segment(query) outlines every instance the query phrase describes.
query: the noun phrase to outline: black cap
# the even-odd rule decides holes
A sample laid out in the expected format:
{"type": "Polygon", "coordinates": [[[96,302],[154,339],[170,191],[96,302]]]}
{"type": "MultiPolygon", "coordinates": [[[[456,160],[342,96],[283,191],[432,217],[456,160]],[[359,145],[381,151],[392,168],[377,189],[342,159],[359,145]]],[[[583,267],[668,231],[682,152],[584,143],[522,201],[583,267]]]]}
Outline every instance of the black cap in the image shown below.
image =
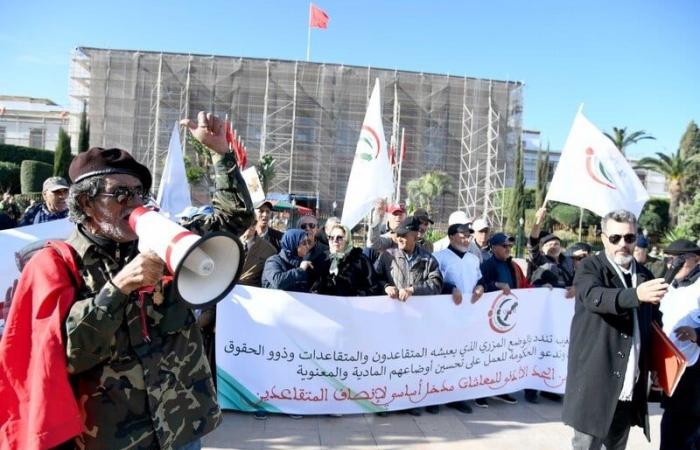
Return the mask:
{"type": "Polygon", "coordinates": [[[434,224],[434,222],[430,217],[428,213],[425,209],[421,208],[417,208],[414,212],[413,216],[422,221],[426,221],[430,223],[430,224],[434,224]]]}
{"type": "Polygon", "coordinates": [[[559,237],[552,233],[548,233],[540,239],[540,244],[542,244],[542,245],[550,241],[555,240],[561,242],[561,240],[559,237]]]}
{"type": "Polygon", "coordinates": [[[396,229],[396,233],[399,237],[407,234],[412,231],[418,232],[420,228],[420,220],[414,216],[410,216],[405,219],[400,223],[396,229]]]}
{"type": "Polygon", "coordinates": [[[689,253],[696,254],[700,254],[700,248],[693,242],[689,240],[685,239],[679,239],[672,242],[668,245],[664,251],[666,254],[673,255],[679,255],[689,253]]]}
{"type": "Polygon", "coordinates": [[[471,224],[467,223],[469,224],[454,224],[449,226],[447,232],[447,236],[452,236],[458,233],[471,234],[475,231],[471,228],[471,224]]]}
{"type": "Polygon", "coordinates": [[[504,233],[495,233],[489,240],[490,245],[502,245],[508,242],[512,243],[516,240],[513,237],[508,235],[504,233]]]}

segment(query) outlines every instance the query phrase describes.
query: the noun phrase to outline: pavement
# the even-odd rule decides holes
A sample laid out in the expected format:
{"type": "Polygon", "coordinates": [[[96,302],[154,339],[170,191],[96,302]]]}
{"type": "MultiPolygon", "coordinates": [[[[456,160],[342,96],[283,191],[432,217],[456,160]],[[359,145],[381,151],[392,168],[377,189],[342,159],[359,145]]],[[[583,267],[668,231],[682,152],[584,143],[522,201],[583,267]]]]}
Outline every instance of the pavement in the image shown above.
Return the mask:
{"type": "MultiPolygon", "coordinates": [[[[322,416],[308,416],[295,420],[283,415],[270,415],[267,420],[255,420],[252,414],[226,412],[221,426],[203,439],[203,449],[300,449],[309,450],[326,449],[353,450],[368,449],[399,450],[410,449],[451,450],[458,449],[511,450],[515,449],[558,450],[571,448],[572,430],[561,422],[561,403],[541,398],[539,404],[530,404],[524,401],[522,393],[515,393],[518,405],[508,405],[491,399],[488,409],[473,406],[474,414],[464,414],[442,406],[438,415],[432,415],[425,412],[418,418],[404,413],[392,413],[385,417],[369,414],[336,417],[322,416]]],[[[636,427],[631,430],[627,448],[633,450],[659,449],[661,411],[658,404],[650,404],[651,443],[647,442],[641,428],[636,427]]]]}

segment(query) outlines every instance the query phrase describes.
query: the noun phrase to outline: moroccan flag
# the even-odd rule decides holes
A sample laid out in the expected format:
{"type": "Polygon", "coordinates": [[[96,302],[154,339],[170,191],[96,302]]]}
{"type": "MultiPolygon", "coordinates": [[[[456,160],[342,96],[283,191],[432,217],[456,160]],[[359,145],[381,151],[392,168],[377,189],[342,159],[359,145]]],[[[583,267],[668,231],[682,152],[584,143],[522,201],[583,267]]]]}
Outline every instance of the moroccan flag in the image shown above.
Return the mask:
{"type": "Polygon", "coordinates": [[[587,209],[601,216],[617,209],[624,209],[633,213],[638,217],[649,195],[627,160],[609,139],[594,125],[579,112],[576,116],[548,190],[546,200],[554,200],[587,209]]]}
{"type": "Polygon", "coordinates": [[[322,29],[326,29],[328,25],[329,17],[326,12],[318,8],[314,5],[310,3],[310,11],[309,26],[322,29]]]}
{"type": "Polygon", "coordinates": [[[361,130],[347,187],[341,220],[342,224],[352,229],[371,209],[377,199],[391,197],[394,191],[393,173],[389,162],[389,158],[381,114],[381,104],[379,79],[377,79],[371,96],[361,130]]]}
{"type": "Polygon", "coordinates": [[[226,139],[229,145],[230,150],[234,153],[240,169],[242,170],[246,167],[247,163],[247,153],[244,147],[241,143],[239,138],[237,138],[235,130],[233,130],[231,122],[229,122],[226,128],[226,139]]]}

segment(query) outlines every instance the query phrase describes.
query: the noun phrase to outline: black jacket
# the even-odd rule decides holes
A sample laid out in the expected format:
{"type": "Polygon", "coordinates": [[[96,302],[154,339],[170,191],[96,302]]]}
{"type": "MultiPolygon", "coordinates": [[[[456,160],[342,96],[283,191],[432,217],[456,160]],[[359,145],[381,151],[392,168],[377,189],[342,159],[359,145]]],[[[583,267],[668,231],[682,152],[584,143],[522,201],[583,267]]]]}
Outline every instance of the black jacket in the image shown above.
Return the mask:
{"type": "Polygon", "coordinates": [[[354,248],[338,263],[338,271],[337,275],[330,274],[329,269],[323,274],[311,288],[311,292],[328,295],[345,296],[364,296],[379,295],[383,294],[382,290],[378,282],[376,273],[370,261],[362,252],[361,248],[354,248]]]}
{"type": "MultiPolygon", "coordinates": [[[[582,432],[602,438],[607,435],[623,384],[629,355],[632,348],[633,319],[632,311],[637,309],[641,346],[639,360],[639,377],[633,392],[634,415],[632,423],[643,427],[648,440],[649,435],[647,400],[647,383],[649,371],[650,332],[652,319],[659,320],[658,308],[648,303],[640,303],[635,288],[625,288],[604,252],[584,258],[578,269],[574,281],[576,292],[575,311],[571,326],[568,360],[568,376],[562,416],[565,423],[582,432]]],[[[642,266],[637,265],[637,285],[653,278],[652,274],[642,266]]]]}

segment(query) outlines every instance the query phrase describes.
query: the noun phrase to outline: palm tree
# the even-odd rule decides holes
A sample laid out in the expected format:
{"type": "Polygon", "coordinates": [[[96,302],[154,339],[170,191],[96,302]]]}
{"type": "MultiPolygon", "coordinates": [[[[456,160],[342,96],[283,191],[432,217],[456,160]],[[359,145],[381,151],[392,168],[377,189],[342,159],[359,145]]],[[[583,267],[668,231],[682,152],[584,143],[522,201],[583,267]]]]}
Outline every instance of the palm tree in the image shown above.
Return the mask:
{"type": "Polygon", "coordinates": [[[621,128],[613,127],[613,131],[612,135],[604,131],[604,135],[609,138],[623,155],[625,154],[625,148],[642,140],[655,140],[655,137],[648,134],[643,130],[637,131],[627,134],[627,127],[621,128]]]}
{"type": "Polygon", "coordinates": [[[432,203],[434,199],[446,194],[453,194],[450,190],[452,183],[452,179],[447,173],[440,171],[430,171],[421,177],[409,181],[406,186],[410,204],[414,207],[425,208],[428,212],[432,212],[432,203]]]}
{"type": "Polygon", "coordinates": [[[670,204],[669,211],[671,228],[675,227],[678,222],[678,208],[680,200],[684,193],[684,181],[690,172],[689,168],[690,164],[700,160],[700,153],[689,157],[683,157],[679,148],[674,155],[669,155],[659,152],[656,153],[657,157],[647,157],[643,158],[637,163],[636,168],[651,170],[664,175],[668,182],[668,187],[670,195],[670,204]]]}

